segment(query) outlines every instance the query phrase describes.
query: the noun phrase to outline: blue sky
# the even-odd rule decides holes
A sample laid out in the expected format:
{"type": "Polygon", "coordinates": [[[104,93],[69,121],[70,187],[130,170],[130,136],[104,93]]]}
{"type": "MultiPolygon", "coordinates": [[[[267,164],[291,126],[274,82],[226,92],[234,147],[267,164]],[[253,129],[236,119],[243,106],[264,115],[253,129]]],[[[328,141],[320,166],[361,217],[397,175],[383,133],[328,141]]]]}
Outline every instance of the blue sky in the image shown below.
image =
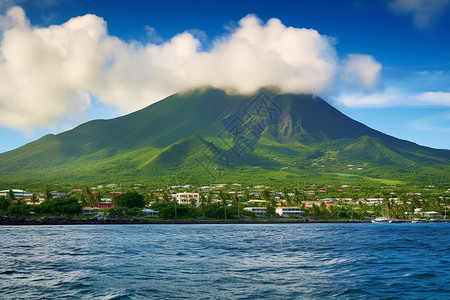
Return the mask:
{"type": "Polygon", "coordinates": [[[91,119],[115,117],[150,104],[176,91],[205,84],[248,92],[259,84],[276,84],[288,92],[311,92],[320,96],[349,116],[377,130],[430,147],[450,149],[450,0],[421,0],[267,1],[170,1],[0,0],[0,152],[11,150],[49,133],[59,133],[91,119]]]}

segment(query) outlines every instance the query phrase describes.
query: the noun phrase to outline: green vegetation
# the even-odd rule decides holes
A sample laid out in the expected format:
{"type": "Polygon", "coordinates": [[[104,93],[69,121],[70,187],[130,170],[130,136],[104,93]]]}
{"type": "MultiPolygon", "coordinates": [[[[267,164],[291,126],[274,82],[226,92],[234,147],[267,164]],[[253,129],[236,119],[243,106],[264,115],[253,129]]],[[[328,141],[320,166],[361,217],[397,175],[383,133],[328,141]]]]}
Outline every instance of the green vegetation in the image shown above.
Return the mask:
{"type": "MultiPolygon", "coordinates": [[[[166,186],[180,182],[200,185],[217,182],[224,183],[238,182],[250,185],[262,184],[279,187],[296,185],[300,182],[337,185],[341,184],[377,186],[399,184],[405,185],[430,184],[441,187],[449,186],[448,175],[450,171],[450,151],[431,149],[385,135],[347,117],[319,98],[306,95],[278,95],[272,99],[268,91],[249,96],[227,95],[223,90],[205,89],[171,96],[144,109],[115,119],[91,121],[58,135],[49,135],[15,150],[0,154],[0,186],[19,186],[23,188],[39,188],[43,186],[67,186],[76,183],[82,185],[95,185],[112,182],[125,186],[138,182],[148,185],[166,186]]],[[[88,199],[92,204],[96,199],[88,199]]]]}
{"type": "Polygon", "coordinates": [[[142,208],[146,205],[144,198],[140,193],[134,192],[129,191],[116,197],[115,202],[116,203],[118,207],[135,208],[142,208]]]}
{"type": "Polygon", "coordinates": [[[193,186],[164,188],[138,186],[122,189],[117,187],[76,189],[64,196],[54,197],[48,189],[39,194],[26,195],[26,199],[11,192],[4,196],[0,196],[0,215],[13,216],[68,216],[75,218],[102,216],[109,218],[191,219],[211,219],[220,220],[256,218],[256,213],[243,209],[247,207],[264,207],[266,211],[266,219],[281,219],[276,212],[276,207],[297,207],[304,212],[295,218],[322,220],[363,220],[369,217],[374,218],[383,214],[390,218],[402,220],[433,218],[443,218],[450,207],[450,189],[445,190],[432,186],[417,187],[409,186],[336,186],[325,184],[323,185],[309,185],[279,188],[274,189],[262,186],[255,187],[236,185],[223,185],[219,187],[211,187],[206,192],[193,186]],[[85,208],[91,215],[82,215],[82,205],[91,204],[96,208],[101,201],[99,195],[110,195],[115,207],[109,209],[95,208],[85,208]],[[176,204],[174,194],[181,192],[197,192],[200,196],[198,202],[193,199],[189,205],[176,204]],[[158,217],[147,217],[143,207],[159,211],[158,217]],[[432,210],[442,215],[431,217],[423,214],[432,210]]]}
{"type": "Polygon", "coordinates": [[[0,213],[10,216],[14,216],[29,215],[34,214],[40,216],[47,216],[45,215],[56,216],[62,215],[71,216],[76,215],[81,213],[81,205],[75,197],[69,197],[61,197],[48,199],[44,201],[38,205],[24,203],[26,202],[21,199],[12,201],[4,197],[0,197],[0,213]]]}

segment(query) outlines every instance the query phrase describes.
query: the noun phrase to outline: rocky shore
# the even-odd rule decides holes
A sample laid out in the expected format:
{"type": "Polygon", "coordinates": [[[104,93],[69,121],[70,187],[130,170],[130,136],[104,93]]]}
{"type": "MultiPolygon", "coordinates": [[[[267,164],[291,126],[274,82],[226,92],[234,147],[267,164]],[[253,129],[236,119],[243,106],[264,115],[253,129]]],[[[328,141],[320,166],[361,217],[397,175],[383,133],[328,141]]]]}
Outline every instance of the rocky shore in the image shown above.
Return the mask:
{"type": "Polygon", "coordinates": [[[252,219],[230,220],[211,220],[199,219],[177,220],[170,219],[166,220],[156,219],[152,220],[142,219],[124,219],[120,218],[110,219],[91,218],[81,219],[74,219],[67,217],[33,217],[28,216],[18,217],[12,217],[0,216],[0,225],[84,225],[82,224],[91,225],[96,224],[100,225],[105,224],[274,224],[281,223],[279,224],[294,223],[370,223],[370,220],[315,220],[293,219],[278,219],[280,220],[273,219],[269,220],[265,219],[252,219]]]}

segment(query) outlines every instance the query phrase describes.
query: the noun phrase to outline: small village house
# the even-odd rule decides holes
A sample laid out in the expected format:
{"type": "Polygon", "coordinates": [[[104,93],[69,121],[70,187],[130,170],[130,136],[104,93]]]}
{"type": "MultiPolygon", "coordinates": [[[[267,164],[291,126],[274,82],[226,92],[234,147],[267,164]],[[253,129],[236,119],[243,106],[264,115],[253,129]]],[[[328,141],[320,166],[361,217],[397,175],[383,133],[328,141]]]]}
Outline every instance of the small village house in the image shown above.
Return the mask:
{"type": "Polygon", "coordinates": [[[265,217],[266,215],[267,208],[265,207],[246,207],[245,206],[244,211],[249,211],[255,213],[256,217],[265,217]]]}
{"type": "Polygon", "coordinates": [[[275,210],[275,212],[279,215],[284,217],[295,216],[301,216],[301,214],[305,211],[303,211],[298,207],[277,207],[275,210]]]}

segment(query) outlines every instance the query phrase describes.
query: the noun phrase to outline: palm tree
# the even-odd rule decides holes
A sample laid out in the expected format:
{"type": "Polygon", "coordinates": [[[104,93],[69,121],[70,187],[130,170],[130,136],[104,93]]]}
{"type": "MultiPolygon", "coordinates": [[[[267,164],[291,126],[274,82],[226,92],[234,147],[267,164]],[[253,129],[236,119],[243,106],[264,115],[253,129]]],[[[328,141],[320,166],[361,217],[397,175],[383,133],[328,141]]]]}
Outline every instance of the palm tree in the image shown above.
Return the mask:
{"type": "Polygon", "coordinates": [[[15,194],[14,193],[12,189],[9,189],[8,194],[8,200],[11,201],[16,200],[15,194]]]}
{"type": "Polygon", "coordinates": [[[221,192],[220,190],[219,195],[218,195],[222,202],[221,201],[222,207],[224,210],[224,216],[226,220],[227,218],[227,213],[226,215],[227,206],[228,194],[225,194],[222,190],[221,192]]]}
{"type": "Polygon", "coordinates": [[[203,218],[204,217],[205,217],[207,202],[207,200],[206,200],[204,195],[200,195],[200,206],[203,218]]]}
{"type": "Polygon", "coordinates": [[[286,187],[283,191],[284,198],[286,201],[287,206],[292,206],[292,201],[291,197],[287,194],[289,194],[289,192],[286,187]]]}
{"type": "Polygon", "coordinates": [[[4,196],[0,196],[1,211],[3,211],[7,209],[11,202],[9,199],[4,196]]]}
{"type": "Polygon", "coordinates": [[[238,194],[234,194],[233,201],[233,205],[236,205],[237,207],[238,217],[240,220],[240,200],[238,196],[236,195],[238,194]]]}
{"type": "Polygon", "coordinates": [[[95,198],[97,206],[98,207],[102,197],[102,193],[101,190],[97,190],[95,196],[95,198]]]}
{"type": "Polygon", "coordinates": [[[32,194],[31,203],[32,201],[33,205],[35,205],[38,199],[37,198],[35,194],[32,194]]]}
{"type": "Polygon", "coordinates": [[[167,202],[168,204],[170,200],[168,195],[165,191],[163,194],[163,202],[167,204],[167,202]]]}
{"type": "Polygon", "coordinates": [[[50,189],[47,188],[44,195],[44,199],[47,201],[51,201],[53,199],[53,195],[50,189]]]}
{"type": "Polygon", "coordinates": [[[227,213],[226,215],[227,207],[227,202],[226,200],[222,200],[222,204],[224,211],[224,218],[227,219],[227,213]]]}
{"type": "Polygon", "coordinates": [[[92,193],[92,192],[89,187],[85,187],[84,192],[84,200],[87,205],[91,207],[93,207],[95,204],[95,198],[92,193]]]}

